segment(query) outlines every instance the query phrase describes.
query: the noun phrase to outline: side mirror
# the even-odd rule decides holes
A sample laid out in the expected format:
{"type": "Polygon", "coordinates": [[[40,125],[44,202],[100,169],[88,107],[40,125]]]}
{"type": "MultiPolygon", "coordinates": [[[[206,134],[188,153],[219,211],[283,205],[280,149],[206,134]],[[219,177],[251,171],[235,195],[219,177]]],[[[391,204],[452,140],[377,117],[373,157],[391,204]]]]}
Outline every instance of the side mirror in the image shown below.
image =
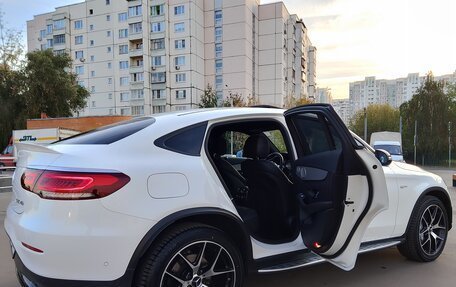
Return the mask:
{"type": "Polygon", "coordinates": [[[378,160],[379,160],[382,165],[383,166],[387,166],[392,162],[392,158],[391,154],[387,151],[382,149],[378,149],[376,150],[375,151],[375,155],[378,160]]]}

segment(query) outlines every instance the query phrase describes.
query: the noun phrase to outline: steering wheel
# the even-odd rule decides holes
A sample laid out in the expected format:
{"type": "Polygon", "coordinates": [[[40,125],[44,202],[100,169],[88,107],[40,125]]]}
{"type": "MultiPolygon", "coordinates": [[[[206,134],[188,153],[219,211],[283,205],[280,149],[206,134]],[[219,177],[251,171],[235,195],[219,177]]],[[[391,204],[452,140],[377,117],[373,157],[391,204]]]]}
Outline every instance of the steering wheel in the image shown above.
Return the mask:
{"type": "Polygon", "coordinates": [[[284,159],[283,155],[279,152],[273,152],[269,154],[265,159],[273,162],[277,164],[282,171],[284,167],[284,159]]]}

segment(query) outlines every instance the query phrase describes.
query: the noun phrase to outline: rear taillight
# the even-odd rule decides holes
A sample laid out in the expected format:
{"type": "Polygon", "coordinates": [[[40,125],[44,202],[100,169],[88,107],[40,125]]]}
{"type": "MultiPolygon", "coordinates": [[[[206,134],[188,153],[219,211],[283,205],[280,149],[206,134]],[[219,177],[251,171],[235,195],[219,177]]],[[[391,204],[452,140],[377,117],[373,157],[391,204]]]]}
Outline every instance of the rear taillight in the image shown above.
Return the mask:
{"type": "Polygon", "coordinates": [[[97,173],[53,171],[32,169],[26,169],[21,178],[21,184],[24,189],[34,193],[45,199],[64,200],[75,200],[101,198],[110,195],[124,186],[130,181],[129,177],[121,173],[97,173]]]}

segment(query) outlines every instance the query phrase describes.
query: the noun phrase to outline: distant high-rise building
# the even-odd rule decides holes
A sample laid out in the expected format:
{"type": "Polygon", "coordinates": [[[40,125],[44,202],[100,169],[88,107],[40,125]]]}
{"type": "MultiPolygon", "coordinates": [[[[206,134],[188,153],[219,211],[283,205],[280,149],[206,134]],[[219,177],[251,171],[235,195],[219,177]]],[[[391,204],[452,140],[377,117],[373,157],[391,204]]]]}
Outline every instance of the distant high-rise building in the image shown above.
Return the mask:
{"type": "Polygon", "coordinates": [[[78,76],[79,84],[85,86],[91,93],[88,105],[80,115],[105,115],[109,114],[140,115],[192,108],[198,106],[200,96],[209,83],[221,101],[231,93],[238,93],[246,99],[250,96],[262,104],[283,106],[287,96],[315,98],[315,80],[316,48],[312,46],[305,24],[297,15],[290,14],[282,2],[261,5],[259,0],[226,1],[218,0],[86,0],[85,2],[59,7],[52,12],[35,16],[33,20],[27,22],[28,51],[51,49],[56,53],[68,53],[73,59],[73,70],[78,76]]]}
{"type": "Polygon", "coordinates": [[[315,98],[315,102],[318,103],[322,103],[331,104],[333,100],[332,98],[331,89],[327,87],[325,88],[318,88],[316,89],[315,98]]]}
{"type": "MultiPolygon", "coordinates": [[[[351,82],[349,85],[349,98],[352,105],[352,114],[353,114],[371,104],[388,104],[394,107],[398,108],[401,104],[410,100],[425,80],[426,76],[421,76],[417,73],[410,73],[407,77],[390,80],[379,79],[378,81],[375,77],[367,77],[362,81],[351,82]]],[[[442,81],[445,85],[451,83],[456,85],[456,71],[452,74],[438,76],[434,76],[434,80],[438,81],[442,81]]]]}
{"type": "Polygon", "coordinates": [[[335,99],[332,101],[332,105],[334,109],[346,125],[348,125],[352,114],[351,113],[351,104],[349,99],[335,99]]]}

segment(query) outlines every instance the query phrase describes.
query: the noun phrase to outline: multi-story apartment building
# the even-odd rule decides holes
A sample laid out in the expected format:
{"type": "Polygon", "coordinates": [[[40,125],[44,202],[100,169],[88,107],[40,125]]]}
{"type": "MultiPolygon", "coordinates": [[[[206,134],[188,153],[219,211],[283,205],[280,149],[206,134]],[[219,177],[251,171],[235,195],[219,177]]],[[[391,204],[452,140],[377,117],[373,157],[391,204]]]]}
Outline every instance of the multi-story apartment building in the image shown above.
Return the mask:
{"type": "Polygon", "coordinates": [[[331,103],[334,109],[347,126],[352,115],[351,112],[351,104],[349,99],[334,99],[331,103]]]}
{"type": "Polygon", "coordinates": [[[73,59],[74,72],[78,75],[79,84],[85,86],[91,93],[88,105],[80,115],[105,115],[109,114],[140,115],[198,107],[200,97],[207,85],[212,85],[221,101],[231,93],[238,93],[245,98],[250,97],[262,104],[283,106],[286,96],[314,98],[315,89],[316,48],[312,46],[306,27],[298,15],[291,15],[282,2],[261,5],[259,0],[239,0],[235,1],[207,0],[86,0],[85,2],[59,7],[52,12],[35,16],[33,20],[27,22],[28,50],[52,49],[56,53],[69,53],[73,59]]]}
{"type": "MultiPolygon", "coordinates": [[[[417,73],[410,73],[407,77],[390,80],[380,79],[378,80],[374,77],[366,77],[364,81],[351,82],[349,85],[349,98],[352,105],[352,113],[364,108],[371,104],[389,104],[394,107],[398,107],[403,103],[410,100],[425,80],[426,76],[421,76],[417,73]]],[[[434,79],[442,82],[446,85],[450,83],[456,84],[456,71],[452,74],[439,76],[435,76],[434,79]]]]}
{"type": "Polygon", "coordinates": [[[318,88],[316,89],[315,98],[315,102],[317,103],[321,103],[332,104],[333,100],[332,98],[331,89],[327,87],[325,88],[318,88]]]}

